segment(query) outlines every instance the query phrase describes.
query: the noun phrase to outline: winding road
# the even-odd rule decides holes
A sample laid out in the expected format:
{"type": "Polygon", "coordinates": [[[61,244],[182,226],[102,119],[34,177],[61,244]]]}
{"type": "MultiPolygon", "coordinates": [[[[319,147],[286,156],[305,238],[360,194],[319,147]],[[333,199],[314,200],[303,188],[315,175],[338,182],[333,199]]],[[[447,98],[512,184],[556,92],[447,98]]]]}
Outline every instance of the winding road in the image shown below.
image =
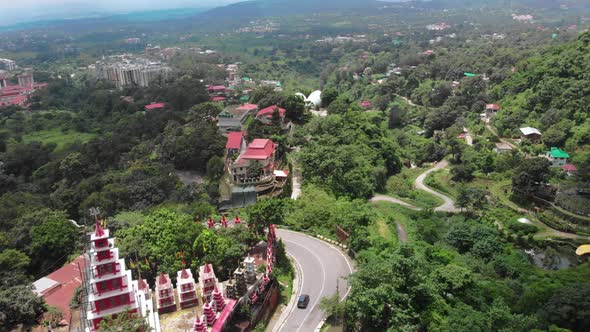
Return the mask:
{"type": "Polygon", "coordinates": [[[316,328],[326,317],[325,313],[318,307],[322,298],[334,295],[338,287],[341,300],[347,295],[350,288],[346,279],[354,270],[352,260],[336,247],[313,237],[297,232],[280,229],[276,233],[283,241],[288,255],[293,259],[297,272],[297,279],[294,283],[294,288],[298,290],[294,293],[295,300],[302,294],[307,294],[311,297],[307,309],[300,309],[291,303],[285,310],[271,331],[282,332],[313,332],[316,328]]]}
{"type": "MultiPolygon", "coordinates": [[[[455,203],[452,198],[431,189],[424,184],[424,181],[429,174],[444,168],[448,167],[448,162],[445,160],[439,162],[433,167],[421,174],[417,177],[414,184],[415,188],[421,190],[425,191],[442,199],[444,202],[443,204],[435,208],[434,211],[457,213],[461,211],[460,209],[455,206],[455,203]]],[[[376,195],[370,200],[373,202],[384,201],[396,204],[418,211],[423,209],[415,206],[403,201],[393,197],[382,195],[376,195]]]]}

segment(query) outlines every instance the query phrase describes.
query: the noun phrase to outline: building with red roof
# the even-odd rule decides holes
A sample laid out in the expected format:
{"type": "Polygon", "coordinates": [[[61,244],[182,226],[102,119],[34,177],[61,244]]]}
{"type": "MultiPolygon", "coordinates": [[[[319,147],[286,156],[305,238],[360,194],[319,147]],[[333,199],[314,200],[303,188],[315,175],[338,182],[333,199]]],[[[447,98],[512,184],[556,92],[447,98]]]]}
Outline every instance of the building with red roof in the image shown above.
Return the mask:
{"type": "Polygon", "coordinates": [[[256,139],[248,145],[245,151],[240,154],[235,162],[231,165],[230,169],[235,183],[253,183],[258,182],[273,174],[277,147],[275,143],[268,139],[256,139]],[[248,166],[254,162],[259,163],[262,169],[261,174],[248,174],[248,166]]]}
{"type": "MultiPolygon", "coordinates": [[[[31,94],[35,91],[42,88],[46,87],[48,85],[45,83],[32,83],[27,81],[27,85],[4,85],[7,83],[0,84],[0,107],[19,106],[25,108],[28,106],[28,99],[31,94]]],[[[5,80],[2,81],[6,82],[5,80]]]]}
{"type": "Polygon", "coordinates": [[[232,92],[232,90],[222,85],[214,85],[207,87],[207,89],[208,93],[212,96],[227,96],[227,94],[232,92]]]}
{"type": "Polygon", "coordinates": [[[166,106],[166,104],[162,102],[155,102],[145,106],[145,110],[148,111],[160,110],[165,108],[166,106]]]}
{"type": "Polygon", "coordinates": [[[371,102],[367,100],[364,100],[360,102],[360,105],[362,108],[369,109],[372,107],[372,103],[371,102]]]}
{"type": "Polygon", "coordinates": [[[243,149],[245,145],[244,132],[229,132],[228,137],[225,148],[227,153],[227,157],[231,157],[235,155],[239,155],[243,149]]]}
{"type": "Polygon", "coordinates": [[[226,97],[222,96],[215,96],[211,98],[211,101],[214,102],[222,102],[226,100],[226,97]]]}
{"type": "Polygon", "coordinates": [[[485,109],[485,113],[488,118],[495,116],[498,111],[500,110],[500,106],[497,104],[486,104],[485,109]]]}
{"type": "Polygon", "coordinates": [[[85,260],[83,254],[76,258],[76,259],[50,274],[38,280],[33,283],[34,292],[43,297],[48,305],[59,308],[64,317],[62,324],[70,324],[71,314],[69,304],[74,295],[75,289],[82,286],[82,273],[85,267],[85,260]]]}
{"type": "Polygon", "coordinates": [[[260,121],[265,124],[271,124],[272,119],[273,115],[277,110],[281,119],[281,123],[284,123],[286,112],[286,110],[277,106],[278,105],[273,105],[259,111],[257,114],[256,119],[260,121]]]}

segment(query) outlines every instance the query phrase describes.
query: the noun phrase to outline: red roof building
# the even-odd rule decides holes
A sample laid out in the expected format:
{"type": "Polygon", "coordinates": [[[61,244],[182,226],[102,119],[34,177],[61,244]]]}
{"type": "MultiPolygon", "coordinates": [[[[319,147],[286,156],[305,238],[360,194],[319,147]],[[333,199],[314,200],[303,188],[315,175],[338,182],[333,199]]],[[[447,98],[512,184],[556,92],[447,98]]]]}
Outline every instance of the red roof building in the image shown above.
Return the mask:
{"type": "Polygon", "coordinates": [[[166,105],[165,103],[160,102],[158,103],[152,103],[148,105],[145,106],[145,110],[148,111],[150,111],[164,109],[166,105]]]}
{"type": "Polygon", "coordinates": [[[286,114],[286,110],[275,105],[273,105],[259,111],[257,114],[256,118],[263,123],[267,124],[271,124],[272,117],[275,111],[278,111],[282,122],[284,119],[286,114]]]}
{"type": "Polygon", "coordinates": [[[228,153],[228,156],[232,155],[237,154],[241,151],[244,144],[244,133],[242,132],[230,132],[226,143],[226,147],[225,147],[228,153]]]}
{"type": "Polygon", "coordinates": [[[360,106],[366,109],[368,109],[372,107],[372,103],[370,101],[366,100],[365,100],[361,102],[360,101],[360,106]]]}
{"type": "Polygon", "coordinates": [[[226,100],[226,98],[222,96],[214,96],[216,97],[212,97],[211,100],[213,102],[222,102],[226,100]]]}
{"type": "Polygon", "coordinates": [[[251,182],[259,182],[269,176],[273,176],[277,145],[269,139],[254,139],[248,146],[245,152],[239,155],[236,161],[231,165],[230,170],[233,176],[234,182],[240,183],[251,182]],[[256,162],[260,164],[262,168],[262,174],[248,174],[248,167],[252,162],[256,162]]]}
{"type": "Polygon", "coordinates": [[[51,306],[59,308],[63,314],[65,323],[70,324],[71,314],[69,304],[74,295],[75,289],[82,285],[82,272],[85,266],[84,256],[81,255],[71,262],[50,274],[38,280],[33,283],[35,293],[43,297],[47,303],[51,306]]]}
{"type": "Polygon", "coordinates": [[[252,112],[250,111],[255,111],[258,109],[258,105],[254,104],[245,104],[238,107],[237,110],[241,111],[252,112]]]}

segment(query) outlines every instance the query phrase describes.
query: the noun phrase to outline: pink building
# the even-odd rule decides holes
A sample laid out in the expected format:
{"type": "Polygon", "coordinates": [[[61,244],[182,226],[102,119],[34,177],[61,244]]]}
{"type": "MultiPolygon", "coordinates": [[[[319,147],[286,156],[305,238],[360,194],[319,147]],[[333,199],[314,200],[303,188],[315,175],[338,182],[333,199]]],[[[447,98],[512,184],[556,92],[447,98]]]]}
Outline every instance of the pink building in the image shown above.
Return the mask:
{"type": "Polygon", "coordinates": [[[176,290],[178,294],[179,303],[181,308],[182,309],[198,305],[198,303],[195,286],[195,281],[193,277],[192,273],[190,269],[183,269],[177,272],[177,286],[176,290]]]}
{"type": "Polygon", "coordinates": [[[170,278],[168,274],[160,273],[160,274],[156,281],[156,297],[157,309],[159,314],[170,312],[176,310],[176,304],[175,300],[173,287],[170,278]]]}
{"type": "Polygon", "coordinates": [[[139,312],[135,292],[132,287],[132,282],[131,271],[126,269],[124,259],[120,259],[118,249],[114,245],[114,239],[109,237],[109,230],[101,227],[99,222],[96,222],[95,232],[91,234],[91,245],[89,253],[90,270],[88,280],[88,306],[86,315],[88,320],[91,331],[96,331],[101,321],[106,317],[120,313],[126,310],[133,312],[139,312]]]}

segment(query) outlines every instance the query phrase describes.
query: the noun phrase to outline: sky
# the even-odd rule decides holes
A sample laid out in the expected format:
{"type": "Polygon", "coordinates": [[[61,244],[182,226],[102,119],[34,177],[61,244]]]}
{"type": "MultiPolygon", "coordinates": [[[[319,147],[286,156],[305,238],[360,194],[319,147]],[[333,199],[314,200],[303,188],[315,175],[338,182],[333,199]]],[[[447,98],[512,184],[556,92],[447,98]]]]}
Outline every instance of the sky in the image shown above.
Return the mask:
{"type": "Polygon", "coordinates": [[[73,18],[86,16],[90,13],[122,12],[165,9],[211,7],[225,5],[239,0],[0,0],[0,25],[5,25],[28,21],[32,21],[42,19],[50,19],[73,18]]]}

